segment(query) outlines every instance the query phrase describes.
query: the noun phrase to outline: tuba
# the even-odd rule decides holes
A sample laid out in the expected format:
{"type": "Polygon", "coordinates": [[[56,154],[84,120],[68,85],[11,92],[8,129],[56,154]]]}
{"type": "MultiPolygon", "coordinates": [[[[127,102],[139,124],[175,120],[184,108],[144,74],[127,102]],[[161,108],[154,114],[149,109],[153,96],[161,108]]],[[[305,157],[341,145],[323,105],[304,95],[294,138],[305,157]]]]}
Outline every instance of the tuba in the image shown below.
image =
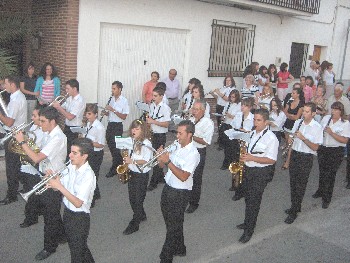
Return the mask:
{"type": "MultiPolygon", "coordinates": [[[[244,162],[240,161],[236,162],[232,162],[229,166],[229,170],[232,175],[232,186],[236,189],[242,184],[243,178],[244,162]]],[[[247,153],[247,145],[245,141],[241,140],[239,141],[240,145],[240,157],[245,154],[247,153]]]]}
{"type": "MultiPolygon", "coordinates": [[[[131,176],[129,173],[128,163],[127,165],[124,161],[123,164],[117,166],[116,171],[119,177],[120,182],[124,184],[125,184],[130,180],[131,176]]],[[[123,158],[128,157],[128,150],[126,149],[122,149],[121,152],[121,154],[123,158]]]]}

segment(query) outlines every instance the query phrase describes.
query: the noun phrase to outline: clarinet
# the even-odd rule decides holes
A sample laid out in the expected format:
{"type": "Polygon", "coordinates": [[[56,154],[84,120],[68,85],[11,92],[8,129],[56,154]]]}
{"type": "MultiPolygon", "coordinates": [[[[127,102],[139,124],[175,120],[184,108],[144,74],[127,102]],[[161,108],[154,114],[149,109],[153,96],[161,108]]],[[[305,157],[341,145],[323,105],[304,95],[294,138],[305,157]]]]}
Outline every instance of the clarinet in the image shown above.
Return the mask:
{"type": "Polygon", "coordinates": [[[323,135],[325,138],[325,131],[328,126],[329,128],[330,123],[332,119],[332,115],[331,114],[330,118],[327,123],[324,129],[323,130],[323,135]]]}
{"type": "Polygon", "coordinates": [[[294,142],[294,140],[296,136],[296,132],[298,132],[304,120],[305,119],[301,119],[301,120],[295,132],[291,137],[291,142],[289,143],[288,144],[282,153],[282,157],[285,158],[286,158],[288,153],[294,142]]]}
{"type": "MultiPolygon", "coordinates": [[[[106,112],[104,109],[101,113],[102,116],[101,116],[99,120],[101,122],[103,118],[105,115],[105,114],[102,115],[102,112],[106,112]]],[[[108,106],[113,96],[110,96],[106,105],[107,106],[108,106]]]]}

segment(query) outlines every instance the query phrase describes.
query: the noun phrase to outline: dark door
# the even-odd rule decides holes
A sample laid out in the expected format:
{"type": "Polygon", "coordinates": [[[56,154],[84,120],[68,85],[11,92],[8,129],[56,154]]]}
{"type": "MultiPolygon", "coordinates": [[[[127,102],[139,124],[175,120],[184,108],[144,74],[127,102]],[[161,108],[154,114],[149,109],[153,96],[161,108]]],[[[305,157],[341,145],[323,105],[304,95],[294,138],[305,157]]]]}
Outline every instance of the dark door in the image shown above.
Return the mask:
{"type": "Polygon", "coordinates": [[[289,65],[289,71],[295,78],[299,78],[301,74],[304,61],[305,53],[305,44],[301,43],[297,43],[293,42],[291,47],[291,51],[289,65]]]}

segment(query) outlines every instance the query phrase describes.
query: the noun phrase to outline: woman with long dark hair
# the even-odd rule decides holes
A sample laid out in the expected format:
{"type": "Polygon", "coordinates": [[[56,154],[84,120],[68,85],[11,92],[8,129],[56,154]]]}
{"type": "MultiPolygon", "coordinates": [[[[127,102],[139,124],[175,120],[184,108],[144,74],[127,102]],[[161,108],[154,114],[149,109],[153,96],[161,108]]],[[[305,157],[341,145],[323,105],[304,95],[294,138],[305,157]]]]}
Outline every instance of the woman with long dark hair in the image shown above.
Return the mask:
{"type": "Polygon", "coordinates": [[[27,102],[27,118],[29,124],[31,118],[30,117],[36,105],[36,94],[34,91],[36,83],[37,78],[35,74],[35,67],[34,65],[31,61],[27,66],[25,70],[24,75],[21,79],[20,84],[20,88],[21,92],[25,95],[27,102]]]}
{"type": "Polygon", "coordinates": [[[287,94],[288,90],[288,85],[294,78],[290,73],[288,70],[288,64],[284,62],[283,62],[280,67],[280,71],[278,73],[277,93],[278,96],[281,101],[283,101],[287,94]]]}

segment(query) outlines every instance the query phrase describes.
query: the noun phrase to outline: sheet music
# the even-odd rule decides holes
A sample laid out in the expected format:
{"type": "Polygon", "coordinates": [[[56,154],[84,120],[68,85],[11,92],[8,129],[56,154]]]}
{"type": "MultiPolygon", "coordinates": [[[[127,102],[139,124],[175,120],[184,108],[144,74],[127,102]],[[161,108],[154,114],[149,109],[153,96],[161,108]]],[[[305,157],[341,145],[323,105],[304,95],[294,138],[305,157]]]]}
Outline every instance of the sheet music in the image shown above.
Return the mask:
{"type": "Polygon", "coordinates": [[[84,127],[70,127],[70,130],[74,133],[80,133],[84,135],[87,133],[86,128],[84,127]]]}
{"type": "Polygon", "coordinates": [[[229,129],[224,132],[229,138],[230,140],[235,139],[242,140],[249,144],[250,141],[250,133],[242,132],[243,131],[238,131],[233,129],[229,129]]]}
{"type": "Polygon", "coordinates": [[[223,115],[224,114],[214,113],[210,113],[215,116],[222,117],[223,115]]]}
{"type": "Polygon", "coordinates": [[[121,149],[125,149],[132,150],[133,148],[133,139],[130,137],[117,137],[116,135],[115,140],[116,144],[116,148],[121,149]]]}
{"type": "Polygon", "coordinates": [[[171,118],[173,121],[175,125],[177,125],[182,121],[184,120],[180,115],[174,114],[171,118]]]}
{"type": "Polygon", "coordinates": [[[142,111],[149,112],[150,112],[150,108],[149,104],[139,101],[137,101],[136,104],[137,108],[142,111]]]}

